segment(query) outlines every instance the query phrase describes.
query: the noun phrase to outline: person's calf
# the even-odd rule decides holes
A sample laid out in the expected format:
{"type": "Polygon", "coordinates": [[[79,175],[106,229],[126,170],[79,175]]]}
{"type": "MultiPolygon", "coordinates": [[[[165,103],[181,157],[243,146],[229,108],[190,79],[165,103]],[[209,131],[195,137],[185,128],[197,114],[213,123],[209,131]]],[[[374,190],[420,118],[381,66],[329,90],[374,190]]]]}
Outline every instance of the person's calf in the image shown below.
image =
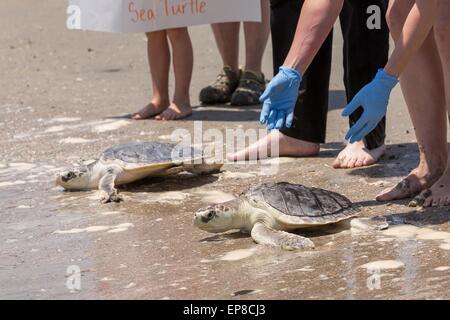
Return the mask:
{"type": "Polygon", "coordinates": [[[180,40],[180,39],[184,39],[189,37],[189,33],[187,28],[185,27],[181,28],[177,28],[171,29],[166,30],[167,35],[171,42],[173,43],[180,40]]]}

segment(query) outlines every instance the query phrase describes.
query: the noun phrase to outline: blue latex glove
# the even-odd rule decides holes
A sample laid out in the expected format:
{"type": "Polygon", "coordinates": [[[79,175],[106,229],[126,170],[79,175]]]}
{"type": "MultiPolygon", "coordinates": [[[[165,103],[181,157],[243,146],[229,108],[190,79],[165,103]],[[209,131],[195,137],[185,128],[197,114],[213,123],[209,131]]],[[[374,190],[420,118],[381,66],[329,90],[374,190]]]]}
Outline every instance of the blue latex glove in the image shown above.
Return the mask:
{"type": "Polygon", "coordinates": [[[282,128],[285,120],[286,120],[286,127],[289,128],[292,126],[294,110],[298,96],[299,89],[302,79],[302,75],[297,71],[292,68],[281,66],[278,73],[267,86],[267,87],[260,99],[264,104],[261,112],[260,121],[262,125],[268,123],[269,130],[282,128]]]}
{"type": "Polygon", "coordinates": [[[388,74],[381,69],[380,69],[373,81],[360,90],[360,91],[342,112],[342,116],[350,116],[358,107],[362,107],[364,111],[359,119],[348,132],[345,138],[347,140],[351,143],[362,140],[365,136],[375,129],[378,124],[386,114],[391,92],[398,82],[397,78],[388,74]]]}

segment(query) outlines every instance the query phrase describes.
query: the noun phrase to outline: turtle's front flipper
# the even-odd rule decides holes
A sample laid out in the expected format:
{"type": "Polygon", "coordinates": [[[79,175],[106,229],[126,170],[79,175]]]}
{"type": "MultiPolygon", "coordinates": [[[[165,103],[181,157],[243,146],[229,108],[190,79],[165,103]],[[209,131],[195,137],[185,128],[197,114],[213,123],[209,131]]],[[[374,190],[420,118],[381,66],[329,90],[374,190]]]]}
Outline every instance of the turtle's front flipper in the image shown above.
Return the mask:
{"type": "Polygon", "coordinates": [[[280,247],[286,250],[291,250],[314,249],[314,243],[310,239],[294,234],[282,231],[278,231],[268,227],[260,222],[255,224],[251,232],[251,235],[255,242],[262,244],[280,247]]]}
{"type": "Polygon", "coordinates": [[[112,168],[108,168],[106,173],[99,182],[99,189],[101,193],[101,202],[105,204],[112,202],[120,202],[124,199],[119,195],[117,190],[115,187],[115,181],[118,175],[122,170],[118,168],[110,167],[112,168]]]}

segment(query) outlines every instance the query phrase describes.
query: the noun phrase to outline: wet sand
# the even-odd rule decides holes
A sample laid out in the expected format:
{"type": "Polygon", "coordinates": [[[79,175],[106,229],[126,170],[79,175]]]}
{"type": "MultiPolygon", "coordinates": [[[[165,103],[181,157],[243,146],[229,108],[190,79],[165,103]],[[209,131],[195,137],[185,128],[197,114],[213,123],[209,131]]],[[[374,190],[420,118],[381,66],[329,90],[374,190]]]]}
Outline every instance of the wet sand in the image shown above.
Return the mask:
{"type": "MultiPolygon", "coordinates": [[[[17,1],[3,0],[0,4],[0,67],[3,75],[0,82],[0,298],[9,299],[313,299],[450,299],[450,208],[414,211],[406,206],[407,201],[379,204],[373,201],[376,194],[408,173],[417,163],[418,157],[413,130],[400,91],[396,89],[389,109],[387,154],[379,164],[365,169],[333,170],[331,163],[342,147],[347,121],[338,115],[345,103],[342,81],[341,54],[342,40],[336,37],[327,139],[319,158],[282,160],[278,175],[262,175],[259,164],[246,165],[227,164],[222,173],[202,177],[186,175],[145,181],[121,188],[125,203],[100,205],[96,192],[64,192],[53,184],[56,171],[82,159],[94,159],[106,148],[117,143],[154,140],[167,141],[174,129],[183,128],[192,132],[195,120],[202,120],[204,129],[260,128],[258,123],[259,107],[241,108],[226,106],[196,107],[192,117],[184,121],[165,123],[153,121],[132,122],[119,116],[139,109],[148,102],[150,85],[145,57],[145,36],[140,34],[124,35],[66,31],[65,26],[65,1],[51,0],[37,6],[30,0],[17,1]],[[286,181],[329,189],[344,194],[361,207],[363,217],[386,216],[392,225],[387,231],[353,230],[346,227],[336,227],[305,233],[316,243],[316,250],[308,252],[287,252],[256,245],[248,236],[239,234],[211,235],[194,228],[192,224],[193,213],[201,207],[229,199],[250,185],[270,181],[286,181]],[[81,271],[81,290],[72,292],[67,288],[67,268],[77,265],[81,271]]],[[[197,92],[215,78],[220,63],[210,30],[207,26],[191,28],[195,50],[196,64],[191,92],[194,105],[198,105],[197,92]]],[[[263,70],[271,77],[271,49],[267,50],[263,70]]]]}

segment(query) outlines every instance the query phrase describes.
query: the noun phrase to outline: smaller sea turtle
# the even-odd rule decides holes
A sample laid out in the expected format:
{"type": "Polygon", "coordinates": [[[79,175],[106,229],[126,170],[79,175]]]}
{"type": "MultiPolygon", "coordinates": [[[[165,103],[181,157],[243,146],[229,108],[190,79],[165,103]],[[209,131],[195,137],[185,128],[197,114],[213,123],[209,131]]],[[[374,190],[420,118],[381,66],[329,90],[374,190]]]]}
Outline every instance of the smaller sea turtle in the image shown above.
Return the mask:
{"type": "Polygon", "coordinates": [[[218,233],[236,229],[250,233],[255,242],[280,247],[287,250],[304,249],[311,249],[315,246],[310,239],[288,232],[298,229],[314,227],[340,222],[358,215],[359,211],[353,207],[352,202],[342,195],[322,189],[305,187],[305,186],[282,182],[254,186],[245,191],[236,199],[200,210],[194,215],[194,225],[203,230],[214,233],[218,233]]]}
{"type": "Polygon", "coordinates": [[[145,142],[143,143],[134,143],[119,145],[115,146],[104,151],[99,160],[92,160],[89,164],[79,166],[57,174],[56,180],[56,184],[68,190],[86,190],[99,189],[102,194],[101,198],[103,203],[112,202],[120,202],[122,200],[114,186],[128,184],[149,177],[172,175],[185,171],[197,174],[208,173],[219,171],[223,164],[217,163],[204,158],[202,151],[188,146],[177,145],[169,143],[151,142],[145,142]]]}

